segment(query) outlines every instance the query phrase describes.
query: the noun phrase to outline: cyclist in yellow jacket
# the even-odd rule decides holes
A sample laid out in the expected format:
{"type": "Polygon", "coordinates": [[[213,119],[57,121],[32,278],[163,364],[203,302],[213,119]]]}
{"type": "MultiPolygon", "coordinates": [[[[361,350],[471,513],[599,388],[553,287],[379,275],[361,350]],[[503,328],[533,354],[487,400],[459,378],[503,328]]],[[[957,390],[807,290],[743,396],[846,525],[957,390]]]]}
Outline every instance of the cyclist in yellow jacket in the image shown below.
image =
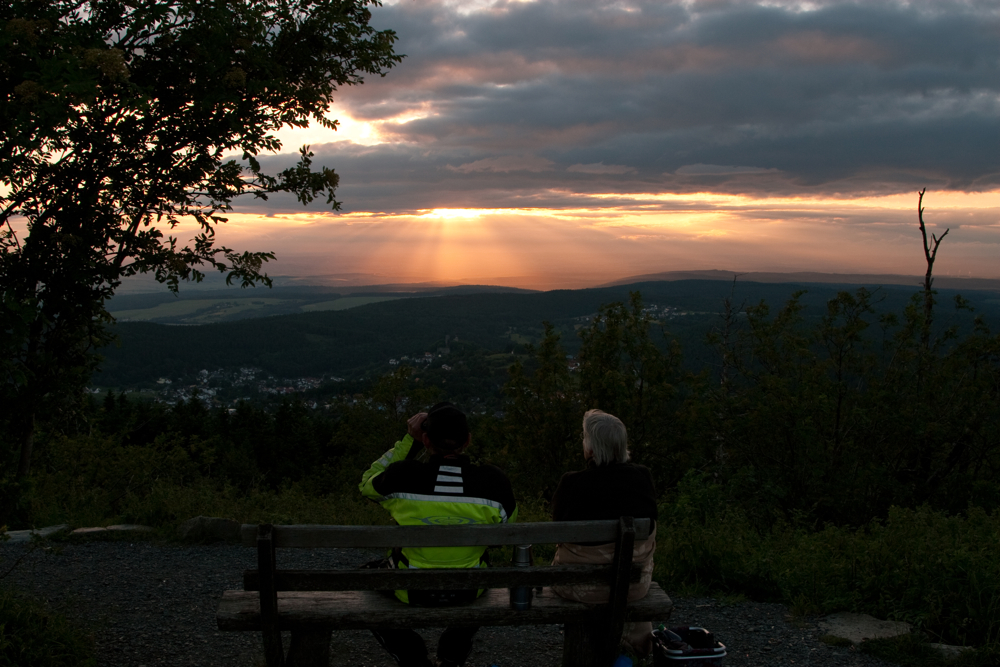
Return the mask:
{"type": "MultiPolygon", "coordinates": [[[[464,525],[506,523],[516,520],[517,508],[509,481],[500,469],[489,465],[473,465],[465,453],[472,440],[465,414],[451,403],[439,403],[425,413],[418,413],[409,419],[407,435],[375,462],[364,474],[359,488],[364,496],[380,503],[399,525],[464,525]]],[[[396,568],[485,567],[485,546],[468,547],[403,547],[393,550],[391,561],[396,568]]],[[[401,667],[427,667],[431,665],[423,639],[412,629],[385,628],[373,631],[380,644],[388,650],[401,667]]],[[[472,639],[479,627],[449,627],[441,636],[436,653],[440,667],[462,666],[471,652],[472,639]]],[[[439,606],[465,603],[474,600],[482,591],[411,591],[395,591],[399,601],[422,606],[439,606]]]]}

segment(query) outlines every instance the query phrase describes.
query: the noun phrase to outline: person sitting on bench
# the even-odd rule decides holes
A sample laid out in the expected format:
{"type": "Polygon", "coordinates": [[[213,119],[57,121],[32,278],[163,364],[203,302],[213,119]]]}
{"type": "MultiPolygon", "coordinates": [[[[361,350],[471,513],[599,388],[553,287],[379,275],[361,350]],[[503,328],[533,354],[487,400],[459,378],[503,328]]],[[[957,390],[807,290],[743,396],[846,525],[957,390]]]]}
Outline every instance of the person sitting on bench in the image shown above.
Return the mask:
{"type": "MultiPolygon", "coordinates": [[[[652,578],[657,511],[656,494],[650,470],[644,466],[630,463],[626,427],[618,418],[599,410],[589,410],[583,417],[583,451],[586,467],[583,471],[564,473],[552,498],[553,521],[567,521],[617,519],[622,516],[651,519],[654,523],[649,539],[635,544],[632,562],[642,564],[641,581],[630,584],[628,598],[629,602],[646,597],[652,578]]],[[[555,565],[588,564],[609,564],[613,562],[615,544],[559,544],[553,561],[555,565]]],[[[562,597],[591,604],[608,603],[611,591],[607,585],[582,584],[566,586],[554,586],[553,591],[562,597]]],[[[652,649],[651,622],[626,623],[623,641],[624,647],[639,656],[648,656],[652,649]]]]}
{"type": "MultiPolygon", "coordinates": [[[[487,465],[473,465],[464,453],[472,442],[466,415],[451,403],[444,402],[409,418],[407,435],[381,457],[364,473],[359,487],[364,497],[379,502],[399,525],[461,525],[505,523],[516,521],[517,508],[510,482],[498,467],[487,465]]],[[[394,568],[472,568],[484,565],[486,546],[404,548],[394,549],[390,560],[394,568]]],[[[393,657],[401,667],[430,667],[426,644],[413,629],[387,627],[372,631],[377,640],[393,657]]],[[[472,650],[472,639],[479,627],[451,626],[442,634],[437,649],[438,664],[444,667],[463,665],[472,650]]],[[[482,591],[398,591],[394,594],[401,602],[423,606],[454,605],[473,601],[482,591]]]]}

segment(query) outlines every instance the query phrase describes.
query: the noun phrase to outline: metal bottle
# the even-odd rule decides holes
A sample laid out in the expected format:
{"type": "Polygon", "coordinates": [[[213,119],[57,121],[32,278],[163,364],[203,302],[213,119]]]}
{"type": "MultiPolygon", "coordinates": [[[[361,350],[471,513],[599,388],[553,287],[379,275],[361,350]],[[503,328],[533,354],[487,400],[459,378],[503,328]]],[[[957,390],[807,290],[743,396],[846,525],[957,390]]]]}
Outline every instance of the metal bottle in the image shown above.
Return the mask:
{"type": "MultiPolygon", "coordinates": [[[[532,591],[530,587],[523,586],[521,587],[515,587],[510,589],[510,602],[512,607],[516,610],[521,611],[529,609],[531,605],[532,591]]],[[[515,567],[531,567],[531,545],[516,545],[514,549],[512,562],[515,567]]]]}

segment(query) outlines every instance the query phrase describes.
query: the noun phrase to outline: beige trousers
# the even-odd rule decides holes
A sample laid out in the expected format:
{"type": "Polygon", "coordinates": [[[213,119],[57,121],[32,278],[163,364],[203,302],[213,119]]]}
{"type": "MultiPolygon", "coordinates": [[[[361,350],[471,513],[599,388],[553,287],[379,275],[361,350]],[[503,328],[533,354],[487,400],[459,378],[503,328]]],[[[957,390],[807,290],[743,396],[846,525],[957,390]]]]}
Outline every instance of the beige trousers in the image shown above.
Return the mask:
{"type": "MultiPolygon", "coordinates": [[[[613,560],[615,543],[592,546],[565,543],[558,545],[552,565],[597,564],[611,564],[613,560]]],[[[648,540],[636,543],[633,553],[633,562],[641,563],[641,576],[638,582],[630,584],[628,598],[630,602],[643,598],[647,594],[652,578],[656,530],[654,529],[648,540]]],[[[589,604],[604,604],[610,600],[610,589],[608,585],[594,584],[579,584],[553,587],[553,591],[561,597],[589,604]]],[[[622,642],[625,648],[638,656],[648,656],[652,649],[652,622],[625,623],[622,642]]]]}

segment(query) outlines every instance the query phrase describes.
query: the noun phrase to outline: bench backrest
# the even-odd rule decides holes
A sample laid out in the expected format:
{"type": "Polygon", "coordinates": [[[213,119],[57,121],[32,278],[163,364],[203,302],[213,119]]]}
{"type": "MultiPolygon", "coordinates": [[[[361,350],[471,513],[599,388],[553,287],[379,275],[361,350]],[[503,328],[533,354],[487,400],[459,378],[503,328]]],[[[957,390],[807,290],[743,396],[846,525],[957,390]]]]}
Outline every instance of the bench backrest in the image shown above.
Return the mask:
{"type": "MultiPolygon", "coordinates": [[[[398,546],[487,546],[554,543],[561,542],[578,543],[595,542],[620,544],[620,540],[631,535],[633,542],[649,539],[650,519],[629,519],[633,533],[623,534],[623,520],[611,520],[456,526],[339,526],[313,525],[263,526],[243,525],[242,540],[245,545],[258,547],[260,557],[271,564],[273,587],[278,591],[326,591],[365,590],[494,588],[498,587],[562,585],[611,581],[614,577],[614,565],[567,566],[538,568],[500,567],[460,570],[343,570],[335,571],[281,570],[277,568],[273,554],[275,548],[390,548],[398,546]]],[[[244,572],[244,590],[260,590],[262,580],[258,569],[244,572]]],[[[624,561],[627,581],[637,581],[640,575],[638,566],[631,566],[631,545],[624,561]]]]}
{"type": "Polygon", "coordinates": [[[258,570],[244,572],[244,590],[259,590],[261,626],[269,665],[282,665],[281,637],[278,616],[278,591],[434,590],[491,588],[600,582],[609,585],[610,601],[596,612],[605,620],[608,646],[617,647],[624,625],[629,583],[638,579],[639,572],[632,562],[634,541],[649,539],[651,520],[622,517],[618,520],[454,526],[333,526],[311,525],[287,526],[243,526],[241,533],[244,544],[257,547],[258,570]],[[578,543],[595,542],[616,544],[611,565],[581,565],[538,568],[510,567],[500,568],[310,571],[279,570],[276,565],[276,547],[340,547],[387,548],[399,546],[477,546],[558,543],[578,543]]]}
{"type": "Polygon", "coordinates": [[[598,633],[607,635],[604,642],[609,659],[617,648],[624,626],[629,584],[639,579],[639,568],[632,561],[634,541],[649,539],[651,520],[622,517],[618,520],[454,526],[346,526],[302,525],[293,526],[243,525],[241,532],[243,544],[257,548],[258,569],[244,572],[244,589],[259,592],[260,622],[268,665],[283,665],[283,654],[278,609],[278,591],[452,590],[461,589],[548,586],[557,584],[600,583],[609,585],[609,602],[591,612],[602,622],[595,626],[598,633]],[[609,565],[579,565],[540,567],[507,567],[493,568],[308,571],[278,570],[276,563],[276,547],[390,548],[400,546],[482,546],[563,543],[615,543],[613,562],[609,565]]]}
{"type": "MultiPolygon", "coordinates": [[[[612,543],[619,539],[620,519],[589,521],[520,523],[456,526],[357,526],[301,525],[271,526],[271,537],[274,547],[303,548],[335,547],[340,548],[367,548],[473,546],[491,546],[560,543],[612,543]]],[[[258,544],[259,526],[244,524],[241,531],[242,544],[255,548],[258,544]]],[[[633,519],[635,541],[648,540],[651,521],[647,519],[633,519]]]]}

